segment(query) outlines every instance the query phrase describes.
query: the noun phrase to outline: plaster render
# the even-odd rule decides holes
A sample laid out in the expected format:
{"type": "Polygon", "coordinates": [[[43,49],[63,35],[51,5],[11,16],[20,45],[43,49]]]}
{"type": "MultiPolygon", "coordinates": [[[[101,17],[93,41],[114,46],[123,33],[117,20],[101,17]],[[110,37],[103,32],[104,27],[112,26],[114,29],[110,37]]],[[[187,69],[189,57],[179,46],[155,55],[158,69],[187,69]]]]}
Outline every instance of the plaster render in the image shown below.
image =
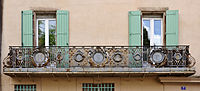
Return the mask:
{"type": "MultiPolygon", "coordinates": [[[[200,57],[199,48],[200,44],[199,40],[200,36],[199,28],[200,20],[199,18],[200,14],[199,10],[200,0],[116,0],[65,0],[4,0],[3,9],[2,49],[1,53],[2,55],[2,59],[7,56],[8,50],[8,46],[12,46],[21,45],[21,10],[34,10],[38,9],[49,10],[69,10],[69,45],[72,46],[100,45],[107,46],[113,45],[122,46],[128,46],[128,11],[138,10],[139,7],[166,7],[170,10],[179,10],[179,44],[190,44],[190,53],[193,55],[197,62],[195,66],[197,72],[194,76],[200,76],[200,57]]],[[[66,89],[70,91],[81,91],[81,82],[94,82],[100,78],[35,78],[29,78],[25,79],[19,78],[12,78],[8,76],[2,74],[2,91],[13,91],[13,87],[15,83],[37,83],[37,91],[65,91],[66,89]]],[[[183,84],[163,84],[158,81],[154,78],[101,78],[100,81],[115,82],[116,86],[116,91],[131,91],[135,90],[140,91],[173,91],[180,91],[180,87],[183,84]]],[[[194,84],[188,84],[189,88],[187,91],[196,91],[200,88],[198,83],[194,84]]]]}

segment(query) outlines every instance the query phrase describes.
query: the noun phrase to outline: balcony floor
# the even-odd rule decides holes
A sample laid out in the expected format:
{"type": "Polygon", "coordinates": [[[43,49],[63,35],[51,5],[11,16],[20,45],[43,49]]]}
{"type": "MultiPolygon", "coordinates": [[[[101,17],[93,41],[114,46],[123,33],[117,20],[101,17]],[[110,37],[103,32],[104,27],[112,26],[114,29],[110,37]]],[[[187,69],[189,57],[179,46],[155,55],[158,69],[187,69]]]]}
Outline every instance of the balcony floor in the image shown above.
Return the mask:
{"type": "Polygon", "coordinates": [[[50,76],[55,77],[85,77],[90,76],[95,77],[93,76],[110,77],[122,77],[147,76],[167,76],[167,75],[174,76],[189,76],[195,73],[195,69],[193,68],[130,68],[126,67],[122,68],[123,67],[103,68],[89,68],[75,67],[71,67],[69,68],[4,68],[4,74],[8,75],[12,77],[41,77],[39,76],[48,77],[50,76]]]}

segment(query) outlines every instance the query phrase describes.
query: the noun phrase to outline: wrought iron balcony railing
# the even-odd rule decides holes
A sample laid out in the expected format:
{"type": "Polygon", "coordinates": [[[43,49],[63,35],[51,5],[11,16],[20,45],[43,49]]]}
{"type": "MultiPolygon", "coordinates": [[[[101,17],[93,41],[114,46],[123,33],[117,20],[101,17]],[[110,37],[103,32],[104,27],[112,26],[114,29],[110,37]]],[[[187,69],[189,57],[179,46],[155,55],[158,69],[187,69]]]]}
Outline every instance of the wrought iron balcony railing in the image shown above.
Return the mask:
{"type": "Polygon", "coordinates": [[[59,46],[44,47],[42,48],[30,46],[25,47],[19,46],[10,46],[8,55],[5,59],[4,64],[4,68],[69,68],[73,67],[90,68],[117,68],[115,67],[128,68],[188,68],[193,67],[195,63],[194,59],[190,56],[189,50],[189,46],[183,45],[179,45],[181,46],[63,46],[57,47],[59,46]]]}

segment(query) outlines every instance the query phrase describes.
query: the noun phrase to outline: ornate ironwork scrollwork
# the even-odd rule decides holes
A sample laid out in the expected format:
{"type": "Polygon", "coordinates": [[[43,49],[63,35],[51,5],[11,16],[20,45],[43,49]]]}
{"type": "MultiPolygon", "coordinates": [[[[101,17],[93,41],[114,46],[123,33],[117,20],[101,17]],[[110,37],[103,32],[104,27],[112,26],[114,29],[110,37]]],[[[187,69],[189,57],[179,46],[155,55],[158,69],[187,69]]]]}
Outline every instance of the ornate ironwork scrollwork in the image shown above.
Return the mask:
{"type": "Polygon", "coordinates": [[[151,67],[192,67],[194,66],[196,62],[194,58],[190,55],[189,50],[189,46],[147,46],[149,47],[143,46],[89,46],[80,46],[54,47],[56,46],[50,47],[41,48],[35,47],[22,47],[16,46],[18,47],[10,47],[10,51],[8,55],[4,60],[6,61],[4,63],[3,61],[4,67],[16,68],[23,67],[21,68],[43,67],[61,68],[70,67],[130,67],[134,68],[151,67]]]}
{"type": "Polygon", "coordinates": [[[136,61],[140,61],[142,58],[141,54],[139,53],[137,53],[133,55],[134,60],[136,61]]]}
{"type": "Polygon", "coordinates": [[[86,57],[90,56],[88,54],[89,50],[88,49],[76,48],[72,48],[74,49],[70,49],[70,57],[69,55],[70,61],[70,66],[72,66],[73,68],[73,66],[77,67],[78,66],[82,67],[85,66],[89,66],[88,58],[86,57]]]}
{"type": "Polygon", "coordinates": [[[121,52],[116,52],[112,55],[112,59],[116,62],[120,62],[123,61],[124,58],[121,52]]]}
{"type": "Polygon", "coordinates": [[[138,47],[130,47],[129,50],[129,62],[132,67],[142,67],[143,64],[142,63],[143,59],[142,61],[142,55],[143,57],[142,52],[143,51],[142,48],[138,47]]]}
{"type": "Polygon", "coordinates": [[[92,60],[93,58],[93,60],[96,64],[100,64],[104,61],[104,57],[105,57],[103,53],[100,51],[96,51],[93,55],[92,60]]]}
{"type": "Polygon", "coordinates": [[[56,60],[58,61],[59,65],[63,59],[63,57],[61,53],[62,52],[58,52],[56,58],[56,60]]]}
{"type": "Polygon", "coordinates": [[[177,52],[179,53],[174,53],[174,56],[175,60],[181,60],[182,56],[181,53],[177,52]]]}
{"type": "Polygon", "coordinates": [[[7,68],[12,68],[13,66],[13,51],[10,47],[10,50],[8,54],[3,60],[3,64],[4,66],[2,67],[7,68]]]}
{"type": "Polygon", "coordinates": [[[76,54],[75,52],[74,59],[76,62],[82,62],[83,61],[85,57],[81,51],[79,49],[76,54]]]}
{"type": "Polygon", "coordinates": [[[154,63],[159,63],[163,62],[164,58],[164,53],[163,53],[159,51],[154,51],[156,52],[152,52],[150,56],[151,61],[154,63]]]}
{"type": "Polygon", "coordinates": [[[104,49],[99,47],[94,48],[96,49],[91,50],[89,54],[91,55],[89,59],[89,62],[91,66],[99,67],[103,67],[107,64],[105,63],[108,63],[108,56],[104,49]]]}
{"type": "Polygon", "coordinates": [[[32,59],[32,63],[34,67],[42,67],[46,66],[49,62],[49,57],[47,51],[35,50],[33,53],[32,59]]]}
{"type": "Polygon", "coordinates": [[[150,54],[150,63],[155,66],[157,67],[162,66],[166,64],[166,53],[161,49],[152,49],[152,52],[150,54]]]}
{"type": "Polygon", "coordinates": [[[20,67],[22,67],[24,63],[24,57],[22,53],[22,50],[17,50],[19,51],[16,51],[17,56],[16,57],[16,64],[20,67]]]}
{"type": "Polygon", "coordinates": [[[196,63],[196,62],[195,58],[190,55],[187,56],[189,56],[188,63],[188,67],[190,67],[190,68],[194,66],[196,63]]]}

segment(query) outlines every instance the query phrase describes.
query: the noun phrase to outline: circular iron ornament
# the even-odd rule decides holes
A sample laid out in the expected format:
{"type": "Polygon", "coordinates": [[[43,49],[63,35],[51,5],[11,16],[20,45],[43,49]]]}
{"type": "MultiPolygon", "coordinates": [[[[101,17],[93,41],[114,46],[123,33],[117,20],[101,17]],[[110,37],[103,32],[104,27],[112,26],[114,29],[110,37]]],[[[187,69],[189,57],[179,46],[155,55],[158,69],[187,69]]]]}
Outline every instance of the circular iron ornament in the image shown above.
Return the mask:
{"type": "Polygon", "coordinates": [[[74,56],[74,60],[77,62],[82,62],[84,59],[84,57],[82,53],[78,53],[74,56]]]}
{"type": "Polygon", "coordinates": [[[119,52],[115,53],[112,57],[112,59],[116,62],[121,62],[123,59],[123,55],[119,52]]]}
{"type": "Polygon", "coordinates": [[[49,59],[47,53],[46,52],[36,51],[33,53],[32,62],[35,67],[41,67],[45,66],[49,63],[49,59]]]}
{"type": "Polygon", "coordinates": [[[95,54],[94,52],[93,59],[94,61],[99,64],[103,62],[104,60],[104,54],[100,52],[96,52],[95,54]]]}
{"type": "Polygon", "coordinates": [[[182,56],[181,53],[176,53],[175,52],[174,57],[176,60],[181,60],[182,56]]]}
{"type": "Polygon", "coordinates": [[[138,52],[137,54],[136,54],[133,56],[134,60],[138,61],[141,60],[142,57],[141,56],[138,52]]]}
{"type": "Polygon", "coordinates": [[[150,58],[151,61],[155,63],[160,63],[164,61],[164,53],[158,51],[156,52],[151,53],[150,58]]]}
{"type": "Polygon", "coordinates": [[[35,54],[34,57],[35,63],[41,64],[45,61],[45,57],[46,58],[44,54],[40,52],[39,52],[35,54]]]}

